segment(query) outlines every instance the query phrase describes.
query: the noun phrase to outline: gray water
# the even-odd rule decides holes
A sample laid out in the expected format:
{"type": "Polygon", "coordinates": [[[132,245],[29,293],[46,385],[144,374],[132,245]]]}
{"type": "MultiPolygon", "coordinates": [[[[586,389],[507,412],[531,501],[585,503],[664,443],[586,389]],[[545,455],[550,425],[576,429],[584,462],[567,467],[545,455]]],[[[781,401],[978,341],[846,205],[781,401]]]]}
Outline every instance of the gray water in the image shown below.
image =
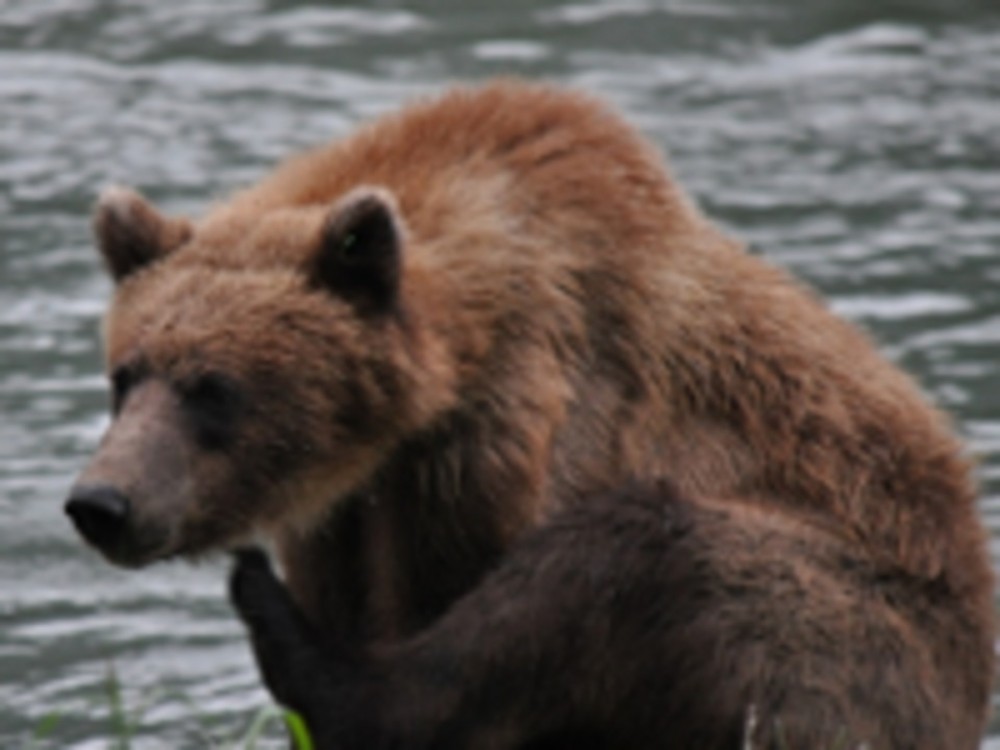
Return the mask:
{"type": "MultiPolygon", "coordinates": [[[[359,121],[456,80],[507,74],[541,77],[593,91],[614,101],[670,154],[674,171],[714,216],[772,260],[814,283],[841,313],[872,330],[890,356],[918,376],[936,400],[953,412],[979,462],[983,514],[994,533],[994,559],[1000,559],[1000,8],[999,0],[503,0],[386,0],[337,6],[280,1],[0,0],[0,747],[20,747],[46,715],[60,714],[51,748],[108,747],[108,670],[114,665],[131,712],[142,712],[138,748],[209,748],[211,734],[233,737],[265,701],[245,644],[223,597],[224,565],[167,565],[132,574],[111,568],[83,548],[61,513],[61,498],[107,421],[105,386],[99,374],[98,321],[109,288],[89,243],[88,212],[97,188],[114,181],[135,185],[170,211],[196,213],[208,200],[259,176],[278,157],[348,130],[359,121]]],[[[985,746],[1000,749],[999,724],[985,746]]]]}

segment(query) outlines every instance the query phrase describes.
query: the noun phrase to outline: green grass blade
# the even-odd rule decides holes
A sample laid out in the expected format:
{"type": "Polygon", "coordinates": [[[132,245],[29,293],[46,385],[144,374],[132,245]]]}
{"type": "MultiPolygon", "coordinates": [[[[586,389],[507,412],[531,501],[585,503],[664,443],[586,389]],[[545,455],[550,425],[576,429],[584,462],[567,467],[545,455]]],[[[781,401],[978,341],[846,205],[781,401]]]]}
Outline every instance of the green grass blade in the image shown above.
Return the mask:
{"type": "Polygon", "coordinates": [[[121,684],[113,663],[109,663],[107,668],[105,683],[105,693],[108,701],[111,729],[114,735],[110,747],[114,750],[129,750],[131,730],[124,706],[121,684]]]}
{"type": "Polygon", "coordinates": [[[314,745],[308,730],[304,721],[300,715],[292,711],[284,711],[284,719],[295,744],[296,750],[314,750],[314,745]]]}

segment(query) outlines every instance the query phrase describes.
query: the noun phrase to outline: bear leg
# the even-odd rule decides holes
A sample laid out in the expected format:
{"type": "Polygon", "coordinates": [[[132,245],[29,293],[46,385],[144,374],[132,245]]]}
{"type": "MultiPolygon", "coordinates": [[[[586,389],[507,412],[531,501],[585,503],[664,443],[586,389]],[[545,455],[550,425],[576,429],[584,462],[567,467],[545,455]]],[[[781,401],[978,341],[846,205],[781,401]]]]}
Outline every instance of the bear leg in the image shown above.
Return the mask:
{"type": "Polygon", "coordinates": [[[348,702],[338,689],[335,674],[348,683],[347,675],[357,673],[355,661],[346,654],[334,655],[319,645],[321,641],[297,608],[285,586],[276,576],[266,555],[258,549],[244,549],[234,552],[234,563],[229,582],[229,597],[247,628],[258,667],[265,684],[276,702],[298,713],[305,722],[318,749],[337,747],[332,740],[324,738],[326,726],[343,723],[330,721],[329,711],[347,707],[348,702]]]}

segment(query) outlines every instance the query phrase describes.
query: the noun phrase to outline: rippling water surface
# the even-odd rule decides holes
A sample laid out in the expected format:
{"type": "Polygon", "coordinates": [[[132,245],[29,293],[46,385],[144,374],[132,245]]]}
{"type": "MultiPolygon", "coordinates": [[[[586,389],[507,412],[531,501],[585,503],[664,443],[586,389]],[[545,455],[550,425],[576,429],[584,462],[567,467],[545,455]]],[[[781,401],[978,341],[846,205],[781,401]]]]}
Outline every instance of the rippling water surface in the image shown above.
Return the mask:
{"type": "Polygon", "coordinates": [[[456,80],[511,74],[547,78],[606,95],[669,152],[676,173],[719,220],[822,290],[839,312],[871,329],[892,357],[917,375],[940,403],[952,410],[980,461],[983,512],[1000,553],[1000,67],[1000,9],[993,0],[771,0],[383,1],[331,6],[278,1],[0,0],[0,693],[0,747],[18,747],[52,711],[61,715],[53,748],[107,747],[107,671],[113,661],[133,712],[148,704],[140,729],[139,748],[209,747],[213,733],[231,737],[265,699],[223,595],[222,566],[168,565],[131,575],[108,567],[82,548],[61,513],[61,498],[105,424],[106,389],[99,374],[97,322],[109,289],[90,247],[87,215],[96,189],[112,181],[134,184],[170,211],[196,213],[211,198],[258,177],[277,157],[348,130],[359,121],[456,80]]]}

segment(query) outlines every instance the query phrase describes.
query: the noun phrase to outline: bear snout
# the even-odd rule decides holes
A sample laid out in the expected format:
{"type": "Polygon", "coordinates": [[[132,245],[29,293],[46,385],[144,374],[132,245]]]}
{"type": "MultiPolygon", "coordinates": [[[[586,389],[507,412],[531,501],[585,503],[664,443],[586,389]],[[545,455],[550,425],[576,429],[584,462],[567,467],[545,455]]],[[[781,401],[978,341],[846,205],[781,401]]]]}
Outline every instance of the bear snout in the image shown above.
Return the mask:
{"type": "Polygon", "coordinates": [[[79,533],[92,545],[109,555],[121,546],[129,525],[130,509],[129,499],[114,487],[106,485],[79,485],[73,488],[64,508],[66,514],[70,517],[79,533]]]}

